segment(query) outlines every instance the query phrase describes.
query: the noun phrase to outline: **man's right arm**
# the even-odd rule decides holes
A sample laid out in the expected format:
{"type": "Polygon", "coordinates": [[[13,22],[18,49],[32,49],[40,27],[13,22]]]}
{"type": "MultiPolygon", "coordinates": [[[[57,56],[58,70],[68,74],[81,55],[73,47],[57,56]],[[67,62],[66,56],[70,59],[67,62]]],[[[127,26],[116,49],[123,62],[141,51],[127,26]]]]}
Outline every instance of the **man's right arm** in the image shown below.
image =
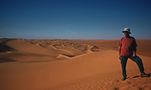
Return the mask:
{"type": "Polygon", "coordinates": [[[118,52],[119,50],[119,56],[121,56],[121,50],[122,42],[122,38],[119,43],[118,52]]]}
{"type": "Polygon", "coordinates": [[[119,48],[119,57],[121,54],[121,46],[119,46],[118,50],[119,48]]]}

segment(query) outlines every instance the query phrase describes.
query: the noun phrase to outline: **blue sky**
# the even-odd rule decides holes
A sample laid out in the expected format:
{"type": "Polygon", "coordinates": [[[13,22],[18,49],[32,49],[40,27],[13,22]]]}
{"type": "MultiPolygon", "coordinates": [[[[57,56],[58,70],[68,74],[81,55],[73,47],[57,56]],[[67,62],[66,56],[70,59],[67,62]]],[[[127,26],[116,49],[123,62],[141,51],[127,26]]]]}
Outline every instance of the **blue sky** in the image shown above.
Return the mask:
{"type": "Polygon", "coordinates": [[[151,39],[151,4],[150,6],[151,1],[149,0],[0,0],[0,37],[21,38],[41,38],[39,39],[48,38],[46,39],[56,38],[65,39],[63,38],[72,39],[119,39],[122,35],[121,31],[125,27],[130,27],[132,32],[132,35],[140,39],[151,39]]]}

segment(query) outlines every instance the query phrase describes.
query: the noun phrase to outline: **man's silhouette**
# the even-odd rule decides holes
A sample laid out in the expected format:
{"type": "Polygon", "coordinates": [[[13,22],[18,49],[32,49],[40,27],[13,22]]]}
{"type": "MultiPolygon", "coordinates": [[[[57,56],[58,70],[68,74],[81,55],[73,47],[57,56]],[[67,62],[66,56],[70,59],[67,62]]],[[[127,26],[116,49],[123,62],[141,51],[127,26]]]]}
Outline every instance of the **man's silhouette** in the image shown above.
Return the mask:
{"type": "Polygon", "coordinates": [[[124,37],[122,37],[121,41],[120,39],[119,48],[119,56],[120,56],[119,58],[121,62],[122,72],[123,77],[122,80],[126,80],[127,76],[126,71],[126,66],[128,58],[129,58],[133,61],[136,62],[136,63],[139,68],[140,74],[141,72],[141,77],[145,77],[149,76],[144,72],[144,69],[142,61],[140,57],[138,57],[136,53],[137,49],[137,45],[136,41],[134,37],[130,36],[131,33],[129,28],[124,28],[124,30],[122,32],[124,33],[124,37]]]}

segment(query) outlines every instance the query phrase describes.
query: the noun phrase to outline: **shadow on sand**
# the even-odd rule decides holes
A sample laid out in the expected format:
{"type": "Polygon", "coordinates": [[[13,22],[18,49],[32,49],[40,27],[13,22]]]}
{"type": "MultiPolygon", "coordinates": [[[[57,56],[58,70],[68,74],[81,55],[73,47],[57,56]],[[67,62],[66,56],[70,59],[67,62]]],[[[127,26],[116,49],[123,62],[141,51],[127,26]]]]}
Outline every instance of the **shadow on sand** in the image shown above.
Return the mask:
{"type": "MultiPolygon", "coordinates": [[[[132,78],[138,78],[142,76],[139,75],[135,75],[137,76],[133,76],[132,78]]],[[[151,77],[151,73],[145,73],[149,76],[145,76],[147,77],[151,77]]],[[[144,76],[143,78],[145,78],[144,76]]]]}

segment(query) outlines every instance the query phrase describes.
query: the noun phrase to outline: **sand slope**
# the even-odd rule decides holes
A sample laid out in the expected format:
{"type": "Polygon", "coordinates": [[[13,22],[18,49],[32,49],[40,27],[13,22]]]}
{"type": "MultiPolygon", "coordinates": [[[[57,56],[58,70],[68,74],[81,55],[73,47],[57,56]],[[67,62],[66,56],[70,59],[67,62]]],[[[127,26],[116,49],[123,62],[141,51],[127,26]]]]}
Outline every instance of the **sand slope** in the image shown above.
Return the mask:
{"type": "Polygon", "coordinates": [[[12,40],[6,43],[8,44],[5,44],[12,48],[20,52],[26,53],[30,53],[41,54],[47,54],[45,53],[49,54],[49,51],[46,49],[40,47],[36,47],[36,46],[24,40],[12,40]]]}
{"type": "MultiPolygon", "coordinates": [[[[0,46],[0,62],[11,62],[9,61],[15,62],[13,61],[26,62],[32,61],[34,62],[39,61],[37,62],[42,61],[40,62],[45,61],[51,61],[67,59],[70,57],[72,57],[83,54],[84,53],[86,52],[83,52],[77,49],[70,46],[71,47],[67,47],[57,48],[50,44],[46,45],[43,45],[45,43],[41,43],[43,44],[41,45],[39,45],[40,40],[36,43],[32,43],[31,40],[17,39],[9,39],[7,40],[3,40],[3,43],[1,39],[0,46]]],[[[61,47],[60,43],[59,46],[60,47],[61,47]]]]}
{"type": "MultiPolygon", "coordinates": [[[[151,78],[142,78],[135,76],[137,75],[139,74],[136,66],[133,62],[129,60],[127,67],[128,74],[130,78],[126,81],[123,82],[119,79],[121,78],[120,65],[119,63],[117,51],[111,50],[106,50],[101,52],[93,53],[89,53],[76,58],[59,61],[51,62],[29,63],[20,63],[16,62],[12,63],[0,63],[0,89],[3,90],[115,90],[119,89],[126,90],[138,90],[142,89],[149,90],[151,89],[151,78]],[[137,78],[133,78],[134,76],[137,78]]],[[[150,57],[141,56],[144,62],[146,72],[151,72],[151,64],[150,57]]]]}
{"type": "Polygon", "coordinates": [[[6,60],[13,61],[40,61],[40,59],[47,59],[48,62],[49,58],[51,61],[51,59],[55,59],[56,54],[49,50],[41,47],[35,46],[37,45],[31,44],[31,43],[24,40],[11,40],[7,41],[4,45],[8,47],[14,49],[12,50],[8,50],[10,51],[5,50],[8,52],[2,52],[0,56],[1,61],[0,59],[1,62],[5,61],[4,62],[6,61],[4,60],[8,61],[6,60]]]}

